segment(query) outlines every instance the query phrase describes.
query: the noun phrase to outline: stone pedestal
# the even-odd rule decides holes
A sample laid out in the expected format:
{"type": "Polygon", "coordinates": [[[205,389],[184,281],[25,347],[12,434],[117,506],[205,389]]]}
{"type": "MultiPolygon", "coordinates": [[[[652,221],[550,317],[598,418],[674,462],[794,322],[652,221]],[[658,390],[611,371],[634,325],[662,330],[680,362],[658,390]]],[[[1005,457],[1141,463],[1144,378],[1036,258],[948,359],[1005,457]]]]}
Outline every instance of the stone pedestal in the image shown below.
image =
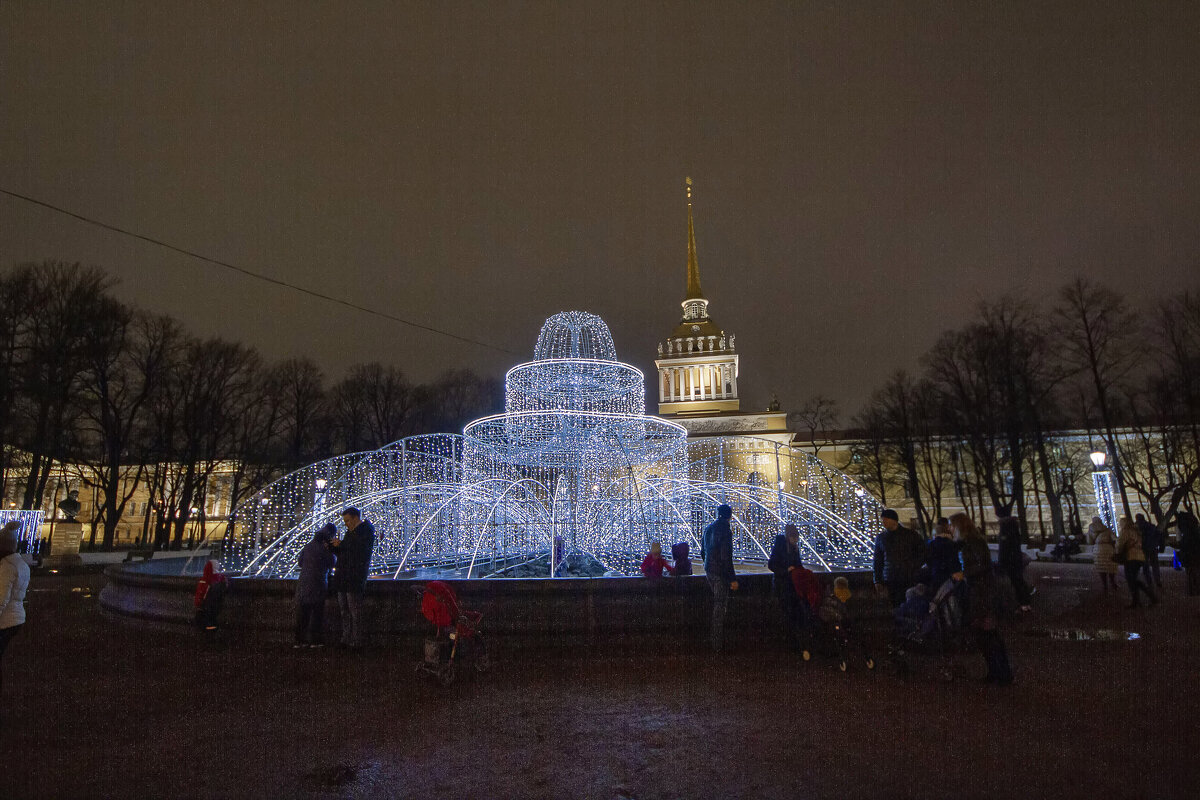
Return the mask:
{"type": "Polygon", "coordinates": [[[79,553],[83,532],[83,525],[76,521],[60,521],[55,523],[49,553],[43,561],[44,566],[51,568],[57,568],[78,565],[83,563],[79,553]]]}

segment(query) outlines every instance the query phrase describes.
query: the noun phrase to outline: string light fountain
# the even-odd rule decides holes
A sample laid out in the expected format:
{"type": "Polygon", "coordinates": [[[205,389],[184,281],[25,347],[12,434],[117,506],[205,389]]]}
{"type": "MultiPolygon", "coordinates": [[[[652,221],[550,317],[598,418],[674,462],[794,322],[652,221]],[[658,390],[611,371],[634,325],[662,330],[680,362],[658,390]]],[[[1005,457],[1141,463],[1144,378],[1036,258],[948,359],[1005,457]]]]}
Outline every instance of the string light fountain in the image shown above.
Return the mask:
{"type": "Polygon", "coordinates": [[[377,539],[370,572],[378,576],[498,578],[534,575],[635,575],[650,541],[687,542],[697,555],[702,532],[720,502],[734,506],[735,558],[744,562],[765,561],[774,538],[788,521],[798,525],[805,560],[816,569],[852,570],[869,568],[880,504],[852,480],[815,457],[763,439],[716,437],[689,442],[683,426],[645,413],[645,377],[636,367],[619,361],[608,327],[597,315],[572,310],[548,318],[539,335],[533,361],[513,367],[506,376],[505,413],[471,421],[461,433],[409,437],[375,451],[336,457],[288,474],[237,506],[222,548],[227,567],[245,576],[278,577],[295,574],[297,553],[323,524],[340,522],[340,510],[355,505],[375,526],[377,539]]]}

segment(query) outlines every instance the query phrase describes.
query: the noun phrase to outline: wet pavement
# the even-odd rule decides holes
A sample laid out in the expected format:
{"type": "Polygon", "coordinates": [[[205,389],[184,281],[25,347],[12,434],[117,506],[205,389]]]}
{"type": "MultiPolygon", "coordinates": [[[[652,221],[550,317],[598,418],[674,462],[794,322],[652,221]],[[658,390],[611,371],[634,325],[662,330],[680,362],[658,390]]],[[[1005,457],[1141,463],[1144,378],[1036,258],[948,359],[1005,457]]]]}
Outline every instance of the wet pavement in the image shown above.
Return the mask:
{"type": "Polygon", "coordinates": [[[1103,596],[1090,565],[1034,564],[1034,609],[1004,628],[1018,683],[1006,689],[979,685],[983,661],[972,652],[917,656],[911,674],[901,679],[883,656],[877,669],[840,672],[831,657],[804,662],[797,655],[769,645],[715,657],[700,647],[656,651],[644,642],[567,649],[494,646],[496,667],[485,675],[469,675],[447,690],[413,673],[418,653],[379,645],[363,653],[316,650],[130,625],[103,618],[97,607],[101,575],[36,577],[29,599],[29,624],[6,653],[0,744],[10,767],[0,771],[0,798],[77,797],[375,797],[698,798],[725,797],[1196,797],[1200,779],[1195,701],[1181,687],[1195,686],[1200,654],[1200,598],[1182,597],[1182,575],[1165,570],[1164,603],[1153,609],[1125,610],[1126,595],[1103,596]]]}

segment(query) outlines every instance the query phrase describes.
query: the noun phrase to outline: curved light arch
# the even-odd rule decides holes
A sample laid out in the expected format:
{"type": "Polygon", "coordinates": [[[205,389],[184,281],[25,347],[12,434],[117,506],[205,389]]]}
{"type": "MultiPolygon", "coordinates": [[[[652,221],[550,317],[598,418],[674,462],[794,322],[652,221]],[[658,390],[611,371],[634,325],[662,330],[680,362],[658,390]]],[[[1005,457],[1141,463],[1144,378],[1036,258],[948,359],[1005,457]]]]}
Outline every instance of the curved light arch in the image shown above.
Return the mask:
{"type": "Polygon", "coordinates": [[[644,408],[644,376],[637,368],[616,360],[607,326],[596,316],[572,311],[549,319],[541,332],[538,360],[516,365],[506,374],[506,412],[468,422],[461,434],[427,434],[396,440],[377,450],[331,458],[286,475],[240,503],[230,517],[222,552],[230,570],[247,575],[283,576],[295,573],[295,556],[314,531],[353,504],[376,525],[377,541],[370,572],[395,578],[408,568],[453,568],[469,576],[503,574],[496,564],[556,558],[555,538],[561,536],[568,553],[585,554],[618,574],[636,574],[648,542],[670,529],[700,545],[699,532],[721,501],[745,510],[735,514],[735,559],[764,562],[774,535],[789,521],[799,527],[805,551],[825,569],[864,568],[871,562],[873,532],[881,505],[853,480],[816,457],[766,439],[721,436],[690,440],[683,425],[639,412],[644,408]],[[491,556],[482,552],[489,540],[491,556]]]}

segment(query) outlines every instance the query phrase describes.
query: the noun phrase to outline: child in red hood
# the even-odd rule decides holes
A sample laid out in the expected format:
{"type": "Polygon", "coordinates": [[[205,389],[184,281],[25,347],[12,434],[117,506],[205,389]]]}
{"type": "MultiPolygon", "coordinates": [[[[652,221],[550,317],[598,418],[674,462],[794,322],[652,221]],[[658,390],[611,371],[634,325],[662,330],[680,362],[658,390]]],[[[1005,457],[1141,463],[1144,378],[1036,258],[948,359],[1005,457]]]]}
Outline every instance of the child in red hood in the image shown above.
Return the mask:
{"type": "Polygon", "coordinates": [[[197,585],[194,597],[194,606],[196,610],[195,624],[203,630],[211,632],[217,630],[217,620],[228,584],[226,576],[218,571],[219,562],[210,559],[205,564],[202,576],[197,585]]]}
{"type": "Polygon", "coordinates": [[[675,575],[675,568],[670,565],[662,556],[661,545],[659,541],[655,540],[650,543],[650,549],[641,565],[641,570],[644,576],[651,578],[662,578],[664,569],[671,575],[675,575]]]}

